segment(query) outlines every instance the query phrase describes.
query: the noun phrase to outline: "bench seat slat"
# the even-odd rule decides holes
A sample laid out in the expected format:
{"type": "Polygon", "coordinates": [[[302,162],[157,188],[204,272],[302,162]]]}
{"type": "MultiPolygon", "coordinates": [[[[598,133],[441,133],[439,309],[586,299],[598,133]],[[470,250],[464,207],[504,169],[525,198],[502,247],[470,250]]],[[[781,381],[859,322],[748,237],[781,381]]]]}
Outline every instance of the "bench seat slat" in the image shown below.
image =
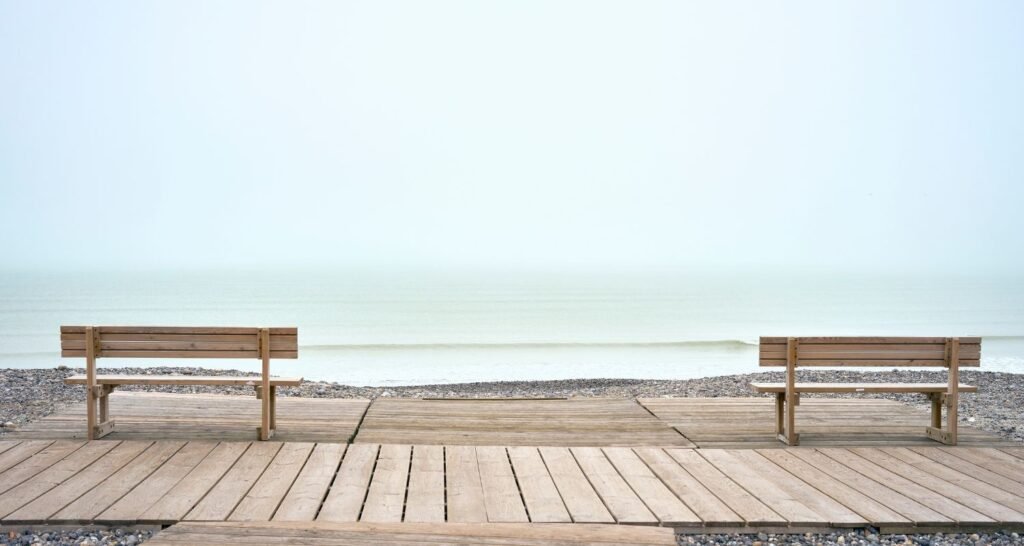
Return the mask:
{"type": "MultiPolygon", "coordinates": [[[[179,375],[97,375],[97,382],[101,385],[129,385],[133,384],[146,385],[201,385],[232,386],[254,386],[260,384],[261,378],[257,376],[201,376],[179,375]]],[[[299,386],[303,382],[303,377],[273,377],[269,380],[272,386],[299,386]]],[[[86,384],[86,375],[74,375],[64,379],[66,384],[86,384]]]]}
{"type": "MultiPolygon", "coordinates": [[[[939,393],[946,392],[948,385],[944,383],[796,383],[796,391],[807,393],[855,393],[859,392],[870,393],[939,393]]],[[[763,393],[774,393],[785,392],[786,383],[750,383],[755,391],[763,393]]],[[[963,384],[959,384],[959,392],[977,392],[979,387],[963,384]]]]}

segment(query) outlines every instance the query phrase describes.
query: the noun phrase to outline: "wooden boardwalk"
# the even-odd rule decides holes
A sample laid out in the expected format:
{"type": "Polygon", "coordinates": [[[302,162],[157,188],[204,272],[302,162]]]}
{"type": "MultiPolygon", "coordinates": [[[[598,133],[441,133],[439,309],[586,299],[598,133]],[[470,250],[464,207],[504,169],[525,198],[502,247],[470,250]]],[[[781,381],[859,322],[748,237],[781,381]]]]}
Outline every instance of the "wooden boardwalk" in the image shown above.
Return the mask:
{"type": "Polygon", "coordinates": [[[694,531],[705,527],[791,530],[873,526],[889,531],[983,528],[1021,528],[1024,524],[1024,448],[906,447],[874,448],[704,449],[645,447],[567,447],[396,445],[287,442],[0,440],[0,524],[163,524],[212,521],[250,522],[295,521],[385,523],[590,523],[652,525],[694,531]]]}
{"type": "MultiPolygon", "coordinates": [[[[926,437],[923,430],[931,423],[929,413],[895,401],[869,398],[819,398],[805,397],[798,407],[796,417],[800,435],[800,443],[804,446],[924,446],[935,446],[936,442],[926,437]]],[[[675,428],[698,447],[733,448],[779,448],[786,447],[776,439],[774,400],[769,397],[755,398],[643,398],[638,401],[657,417],[675,428]]],[[[1020,445],[960,422],[959,443],[963,446],[984,446],[995,447],[1020,445]]]]}
{"type": "Polygon", "coordinates": [[[529,400],[471,399],[428,400],[412,399],[376,399],[367,412],[354,441],[363,443],[401,442],[415,444],[604,446],[694,446],[683,436],[630,399],[600,398],[580,398],[576,399],[533,399],[529,400]]]}
{"type": "MultiPolygon", "coordinates": [[[[261,402],[253,396],[239,396],[208,394],[175,394],[140,392],[115,392],[110,397],[110,412],[116,423],[115,431],[105,438],[124,440],[156,440],[177,439],[188,440],[247,441],[257,439],[257,429],[260,425],[261,402]]],[[[272,441],[296,441],[347,442],[352,439],[370,401],[363,399],[321,399],[290,397],[278,397],[278,429],[272,441]]],[[[7,437],[20,439],[77,439],[85,437],[85,402],[72,405],[64,410],[26,425],[7,437]]]]}

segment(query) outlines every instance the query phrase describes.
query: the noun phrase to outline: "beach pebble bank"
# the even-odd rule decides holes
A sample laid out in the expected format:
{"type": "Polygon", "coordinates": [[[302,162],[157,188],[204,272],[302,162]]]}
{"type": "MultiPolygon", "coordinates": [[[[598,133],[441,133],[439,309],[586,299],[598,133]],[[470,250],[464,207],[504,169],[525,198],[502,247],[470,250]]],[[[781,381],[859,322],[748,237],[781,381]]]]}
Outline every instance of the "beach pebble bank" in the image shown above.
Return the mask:
{"type": "Polygon", "coordinates": [[[878,535],[870,530],[854,530],[827,534],[767,534],[763,533],[739,535],[735,534],[677,535],[678,545],[683,546],[764,546],[781,545],[820,546],[883,546],[894,545],[939,546],[996,546],[1024,544],[1024,540],[1016,533],[1004,533],[1000,532],[953,534],[878,535]]]}
{"type": "Polygon", "coordinates": [[[112,529],[81,528],[73,530],[48,530],[42,528],[30,530],[0,530],[0,545],[38,546],[70,546],[87,545],[132,546],[143,543],[153,535],[153,531],[125,529],[120,528],[112,529]]]}

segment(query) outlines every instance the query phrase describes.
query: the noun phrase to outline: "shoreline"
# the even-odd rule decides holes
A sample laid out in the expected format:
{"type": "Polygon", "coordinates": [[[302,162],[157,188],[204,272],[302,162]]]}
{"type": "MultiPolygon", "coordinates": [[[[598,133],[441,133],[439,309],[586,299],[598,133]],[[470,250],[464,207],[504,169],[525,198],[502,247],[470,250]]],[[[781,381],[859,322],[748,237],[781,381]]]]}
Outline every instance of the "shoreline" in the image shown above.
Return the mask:
{"type": "MultiPolygon", "coordinates": [[[[768,395],[755,393],[748,385],[755,381],[783,382],[785,372],[771,371],[745,374],[674,380],[612,379],[578,379],[531,381],[514,381],[375,387],[356,387],[328,381],[305,380],[301,387],[279,388],[279,396],[296,396],[310,398],[433,398],[456,397],[479,398],[563,398],[598,397],[629,398],[683,397],[698,398],[737,397],[764,397],[768,395]]],[[[0,369],[0,439],[4,432],[50,414],[67,405],[85,400],[82,386],[64,384],[62,379],[71,375],[84,373],[84,369],[61,366],[57,368],[27,369],[14,368],[0,369]]],[[[980,387],[979,392],[961,396],[959,411],[963,422],[1017,442],[1024,442],[1024,374],[963,369],[960,381],[980,387]]],[[[801,370],[800,379],[821,382],[946,382],[945,371],[894,370],[865,372],[843,370],[801,370]]],[[[148,368],[100,368],[102,374],[139,374],[226,375],[259,377],[254,372],[186,367],[152,367],[148,368]]],[[[208,386],[126,386],[117,390],[180,393],[202,393],[252,395],[252,387],[208,386]]],[[[917,394],[805,394],[806,397],[883,398],[906,403],[924,413],[930,411],[927,398],[917,394]]]]}

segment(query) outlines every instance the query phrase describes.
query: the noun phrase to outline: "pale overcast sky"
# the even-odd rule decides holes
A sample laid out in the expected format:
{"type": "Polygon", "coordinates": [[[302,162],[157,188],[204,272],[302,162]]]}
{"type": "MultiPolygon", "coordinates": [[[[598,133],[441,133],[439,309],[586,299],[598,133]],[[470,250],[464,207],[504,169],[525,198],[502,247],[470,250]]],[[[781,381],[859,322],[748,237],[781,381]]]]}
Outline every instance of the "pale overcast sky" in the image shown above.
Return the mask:
{"type": "Polygon", "coordinates": [[[123,267],[284,265],[581,268],[591,267],[810,266],[1023,271],[1024,250],[1024,2],[848,1],[408,1],[184,1],[66,2],[0,0],[0,243],[6,267],[123,267]]]}

